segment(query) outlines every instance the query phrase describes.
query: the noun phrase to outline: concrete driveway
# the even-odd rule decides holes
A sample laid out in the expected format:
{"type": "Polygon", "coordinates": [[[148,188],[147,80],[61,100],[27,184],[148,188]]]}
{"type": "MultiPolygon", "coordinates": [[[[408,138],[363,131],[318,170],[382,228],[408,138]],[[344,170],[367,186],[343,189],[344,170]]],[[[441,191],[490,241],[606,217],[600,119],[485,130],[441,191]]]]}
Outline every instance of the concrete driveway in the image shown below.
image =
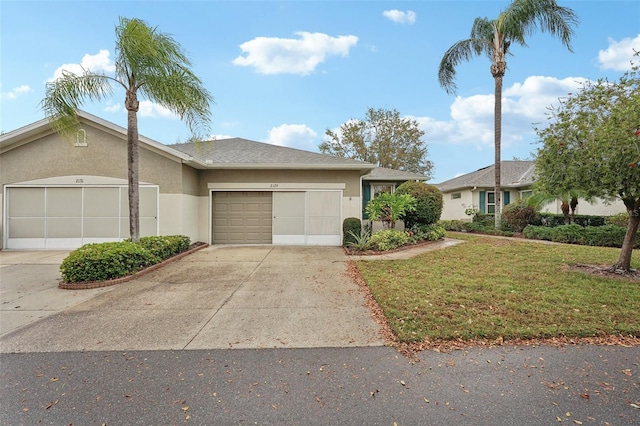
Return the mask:
{"type": "MultiPolygon", "coordinates": [[[[55,352],[62,351],[171,349],[346,347],[383,345],[384,341],[358,287],[346,274],[346,256],[339,247],[244,246],[215,246],[204,249],[130,282],[103,289],[74,291],[51,288],[52,270],[44,268],[43,281],[49,282],[49,288],[37,283],[33,285],[36,291],[18,299],[20,274],[38,273],[28,265],[6,269],[11,273],[2,274],[3,306],[0,323],[10,316],[11,309],[32,310],[34,318],[46,308],[41,304],[53,299],[70,302],[51,316],[5,333],[0,338],[0,352],[55,352]],[[8,282],[7,295],[15,294],[10,303],[5,304],[4,283],[8,282]]],[[[42,251],[43,256],[39,261],[57,265],[64,256],[42,251]]]]}

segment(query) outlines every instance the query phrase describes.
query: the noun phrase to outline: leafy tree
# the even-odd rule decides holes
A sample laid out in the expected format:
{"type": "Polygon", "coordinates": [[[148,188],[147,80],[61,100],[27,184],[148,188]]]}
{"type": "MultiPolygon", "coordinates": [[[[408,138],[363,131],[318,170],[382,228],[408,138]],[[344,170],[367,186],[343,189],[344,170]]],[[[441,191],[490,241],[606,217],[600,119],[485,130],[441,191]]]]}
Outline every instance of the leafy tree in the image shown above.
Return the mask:
{"type": "Polygon", "coordinates": [[[416,206],[415,210],[406,212],[404,215],[405,226],[412,227],[415,225],[427,225],[436,223],[440,219],[443,207],[443,194],[436,186],[427,184],[423,182],[413,181],[408,181],[401,184],[394,193],[397,194],[408,194],[412,196],[416,199],[416,206]]]}
{"type": "Polygon", "coordinates": [[[450,94],[455,94],[457,87],[455,83],[456,67],[460,62],[469,60],[475,56],[485,55],[491,62],[490,71],[495,81],[494,98],[495,190],[495,228],[500,230],[501,198],[501,165],[502,92],[503,78],[507,68],[506,57],[510,53],[509,49],[512,43],[527,47],[526,38],[537,30],[559,37],[563,44],[571,51],[570,43],[573,32],[572,25],[578,22],[577,15],[570,9],[559,6],[555,0],[515,0],[493,20],[479,17],[474,21],[469,38],[457,42],[446,51],[440,63],[438,77],[440,85],[450,94]]]}
{"type": "Polygon", "coordinates": [[[629,220],[619,259],[612,269],[630,272],[632,251],[640,220],[640,71],[637,65],[615,82],[604,80],[585,84],[578,93],[571,95],[556,108],[550,110],[550,126],[537,132],[544,145],[537,152],[536,169],[538,187],[544,192],[577,190],[582,191],[589,197],[621,199],[627,210],[629,220]]]}
{"type": "Polygon", "coordinates": [[[85,100],[101,100],[112,95],[114,85],[125,90],[125,107],[128,113],[127,126],[127,149],[130,234],[132,241],[139,242],[139,166],[137,113],[139,106],[138,95],[162,105],[183,119],[195,134],[208,129],[210,118],[210,103],[214,100],[200,80],[191,70],[191,63],[183,49],[171,36],[147,25],[143,20],[121,18],[116,29],[116,55],[114,76],[85,70],[80,76],[64,70],[62,77],[47,84],[45,97],[42,102],[42,107],[53,129],[65,137],[71,137],[80,127],[77,111],[85,100]]]}
{"type": "Polygon", "coordinates": [[[365,208],[365,211],[370,220],[374,221],[381,220],[386,229],[391,229],[395,228],[395,222],[409,212],[415,211],[416,207],[416,199],[412,196],[408,194],[403,194],[383,192],[368,202],[365,208]]]}
{"type": "Polygon", "coordinates": [[[426,133],[420,129],[417,121],[409,118],[402,118],[397,110],[387,110],[368,108],[365,120],[351,120],[341,125],[339,133],[327,129],[325,134],[329,139],[322,142],[319,146],[320,152],[346,158],[350,158],[369,162],[381,167],[413,172],[422,174],[430,178],[433,166],[431,162],[427,160],[427,147],[425,142],[421,139],[426,133]]]}

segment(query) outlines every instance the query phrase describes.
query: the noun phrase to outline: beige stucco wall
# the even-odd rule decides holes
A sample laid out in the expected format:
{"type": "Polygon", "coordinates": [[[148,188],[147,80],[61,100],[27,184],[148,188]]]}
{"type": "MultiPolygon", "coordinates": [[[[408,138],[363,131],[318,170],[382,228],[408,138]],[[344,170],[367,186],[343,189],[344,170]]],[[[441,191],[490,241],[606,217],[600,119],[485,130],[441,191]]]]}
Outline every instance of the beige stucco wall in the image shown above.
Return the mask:
{"type": "MultiPolygon", "coordinates": [[[[103,176],[127,179],[127,158],[126,141],[118,136],[88,125],[82,125],[86,132],[87,147],[74,147],[74,141],[69,141],[54,133],[48,132],[42,135],[41,139],[11,149],[0,156],[0,185],[58,176],[84,175],[103,176]]],[[[151,151],[140,144],[140,181],[160,185],[160,193],[180,193],[182,189],[182,166],[180,162],[163,156],[151,151]]]]}
{"type": "Polygon", "coordinates": [[[443,210],[441,216],[441,220],[470,220],[470,217],[464,213],[467,208],[477,207],[479,203],[479,195],[475,192],[471,192],[469,189],[464,191],[458,191],[443,193],[443,210]],[[452,194],[457,192],[461,193],[461,198],[456,199],[452,199],[452,194]],[[474,195],[476,199],[474,202],[474,195]]]}
{"type": "Polygon", "coordinates": [[[212,183],[272,183],[276,184],[281,183],[345,183],[345,188],[343,194],[346,197],[360,197],[360,173],[357,171],[325,170],[234,170],[201,170],[198,195],[203,196],[208,195],[209,191],[207,184],[212,183]]]}

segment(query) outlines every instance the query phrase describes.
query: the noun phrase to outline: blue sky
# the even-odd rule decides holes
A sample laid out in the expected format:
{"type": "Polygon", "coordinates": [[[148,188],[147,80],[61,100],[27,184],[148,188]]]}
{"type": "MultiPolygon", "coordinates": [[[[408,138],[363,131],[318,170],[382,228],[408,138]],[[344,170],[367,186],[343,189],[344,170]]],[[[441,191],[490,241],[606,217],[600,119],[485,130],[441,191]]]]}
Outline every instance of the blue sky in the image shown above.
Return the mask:
{"type": "MultiPolygon", "coordinates": [[[[509,1],[50,1],[0,1],[0,131],[7,132],[44,118],[39,106],[46,84],[64,69],[78,69],[79,64],[96,72],[113,70],[114,30],[120,16],[140,19],[172,35],[188,52],[195,70],[213,96],[211,136],[237,137],[313,151],[322,142],[326,129],[334,130],[350,119],[363,119],[368,108],[393,109],[420,122],[434,167],[434,183],[493,164],[493,82],[486,57],[479,57],[457,67],[457,96],[448,95],[437,83],[437,69],[443,54],[453,43],[468,37],[473,20],[479,16],[494,19],[509,1]]],[[[529,158],[536,148],[534,125],[545,125],[547,107],[577,89],[579,81],[602,78],[617,79],[629,66],[634,47],[640,51],[640,1],[593,0],[559,1],[560,5],[572,8],[580,18],[572,44],[573,53],[547,34],[538,33],[529,38],[528,47],[514,46],[504,81],[502,159],[529,158]]],[[[143,101],[139,114],[139,133],[166,144],[185,141],[191,135],[186,125],[158,105],[143,101]]],[[[124,93],[116,91],[110,101],[84,104],[84,110],[125,127],[126,114],[123,108],[124,93]]]]}

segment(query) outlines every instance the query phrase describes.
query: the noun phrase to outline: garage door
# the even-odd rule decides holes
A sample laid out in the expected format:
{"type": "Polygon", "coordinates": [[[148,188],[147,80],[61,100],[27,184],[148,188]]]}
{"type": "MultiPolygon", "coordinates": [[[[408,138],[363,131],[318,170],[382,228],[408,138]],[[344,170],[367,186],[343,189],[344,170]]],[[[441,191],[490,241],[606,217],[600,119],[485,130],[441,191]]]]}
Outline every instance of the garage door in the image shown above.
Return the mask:
{"type": "MultiPolygon", "coordinates": [[[[73,249],[88,243],[112,241],[119,241],[129,237],[128,198],[126,186],[99,187],[7,187],[7,249],[73,249]]],[[[154,186],[140,186],[140,236],[157,235],[157,208],[158,188],[154,186]]]]}
{"type": "Polygon", "coordinates": [[[272,192],[213,192],[212,211],[212,243],[217,244],[272,244],[272,192]]]}

